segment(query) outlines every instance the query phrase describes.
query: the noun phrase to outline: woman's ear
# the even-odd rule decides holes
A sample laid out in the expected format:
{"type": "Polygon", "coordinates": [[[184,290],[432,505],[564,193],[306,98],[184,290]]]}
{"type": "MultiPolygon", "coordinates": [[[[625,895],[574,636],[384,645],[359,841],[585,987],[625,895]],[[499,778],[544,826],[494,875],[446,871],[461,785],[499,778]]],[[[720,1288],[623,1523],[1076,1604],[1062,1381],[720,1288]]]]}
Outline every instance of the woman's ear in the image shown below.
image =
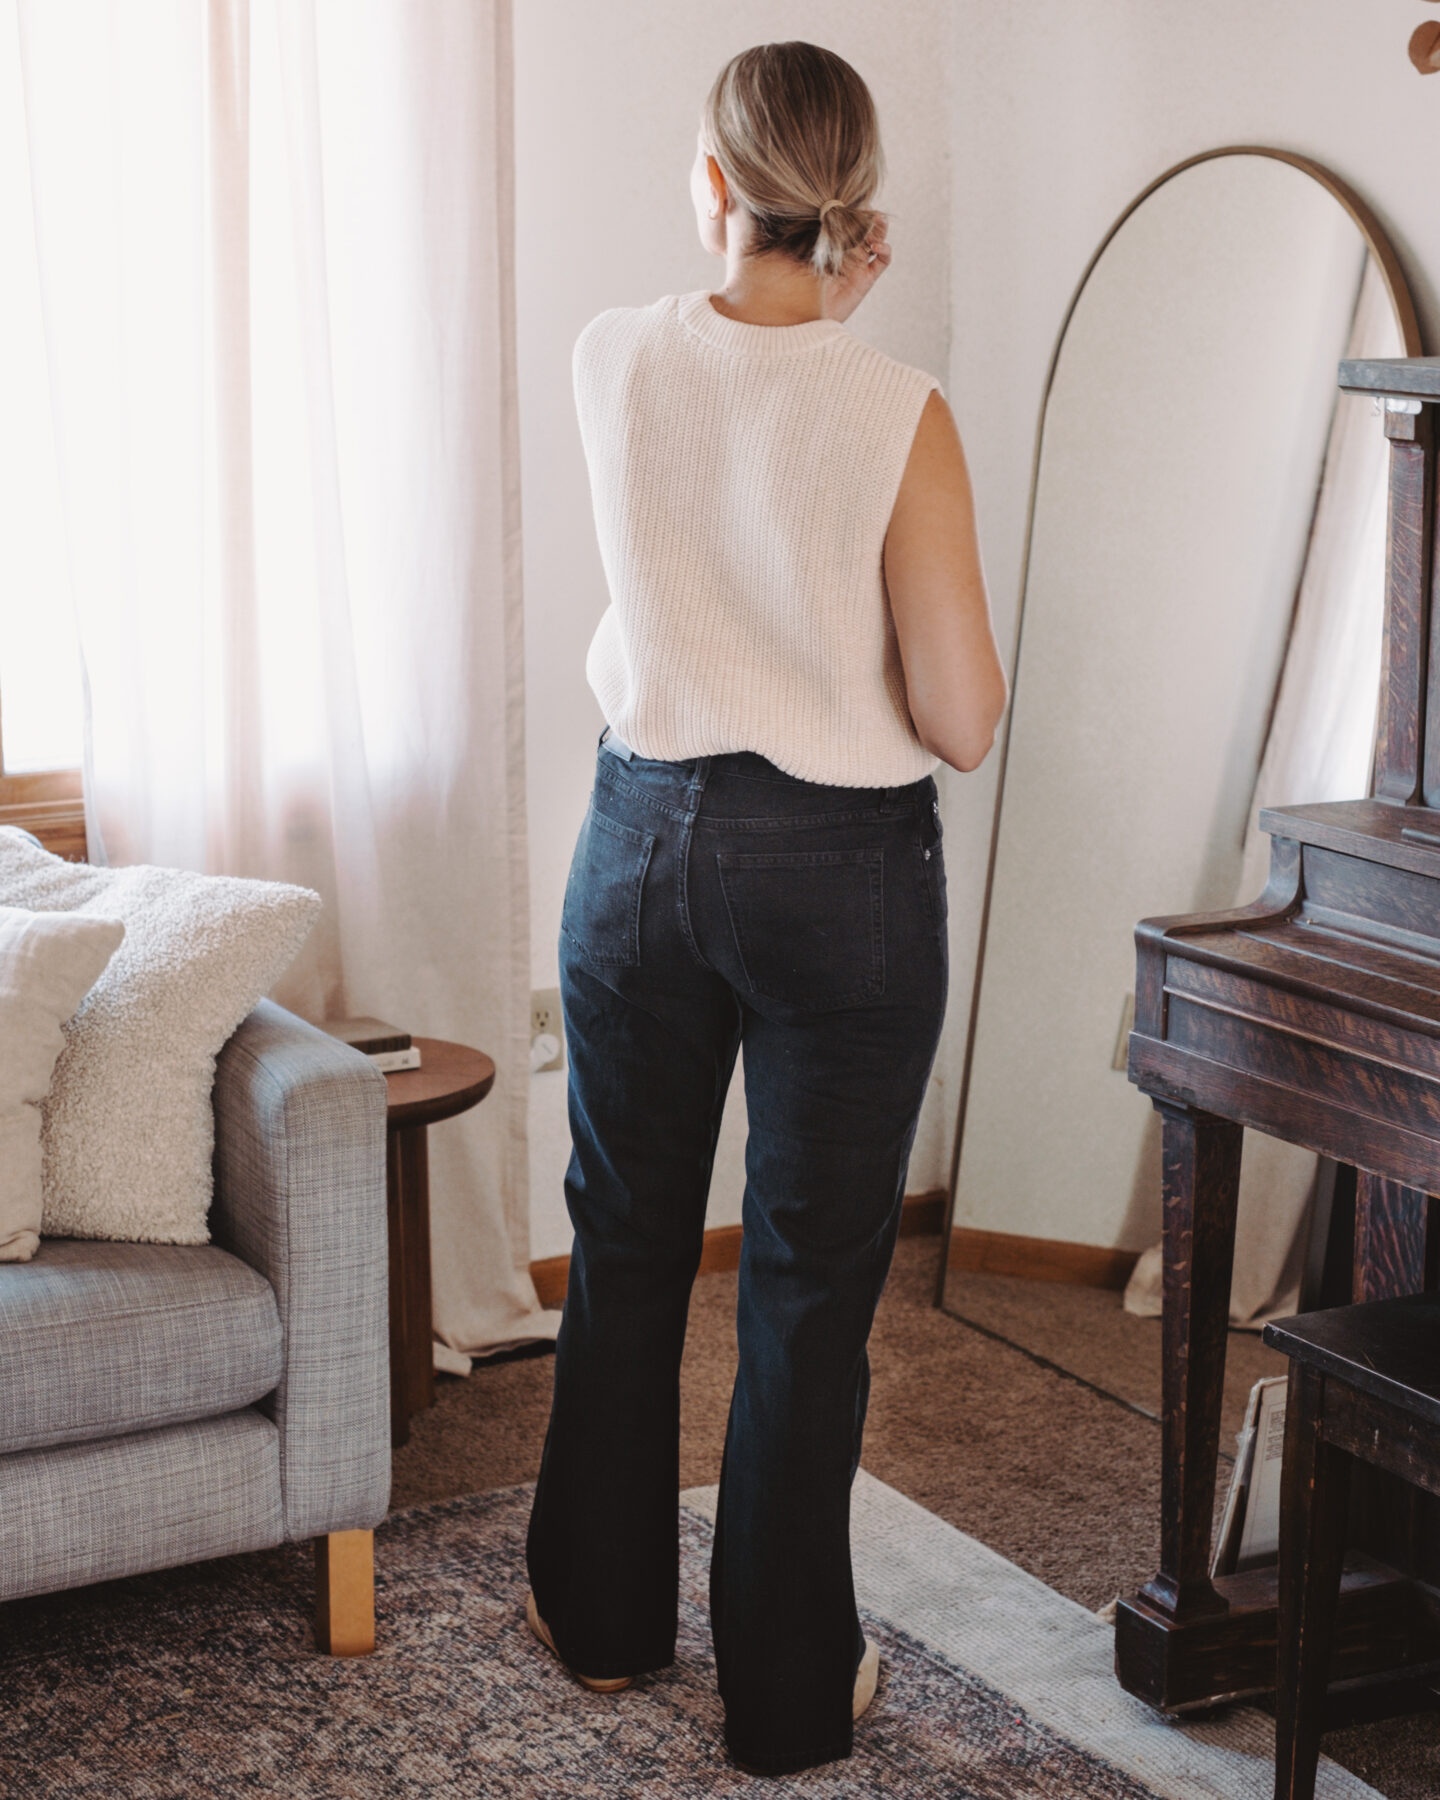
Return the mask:
{"type": "Polygon", "coordinates": [[[713,219],[721,218],[728,210],[728,187],[722,171],[714,156],[707,153],[705,160],[706,171],[710,192],[708,216],[713,219]]]}

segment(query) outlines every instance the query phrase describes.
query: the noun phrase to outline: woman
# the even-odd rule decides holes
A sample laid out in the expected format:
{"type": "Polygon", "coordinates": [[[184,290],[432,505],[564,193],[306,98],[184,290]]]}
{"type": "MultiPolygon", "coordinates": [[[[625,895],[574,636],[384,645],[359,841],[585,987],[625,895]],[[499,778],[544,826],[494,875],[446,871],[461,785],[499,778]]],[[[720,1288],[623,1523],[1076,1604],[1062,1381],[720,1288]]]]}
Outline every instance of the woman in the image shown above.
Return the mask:
{"type": "Polygon", "coordinates": [[[848,1512],[868,1393],[867,1338],[894,1247],[910,1147],[942,1020],[946,990],[945,900],[934,765],[974,770],[989,750],[1004,701],[960,440],[933,379],[857,341],[843,325],[890,261],[883,217],[871,209],[882,167],[874,107],[862,79],[832,52],[794,42],[749,49],[721,71],[705,109],[691,185],[702,243],[726,262],[724,288],[601,315],[575,349],[577,400],[611,602],[591,644],[586,671],[608,724],[565,898],[560,949],[574,1148],[565,1186],[575,1232],[551,1420],[529,1533],[530,1625],[586,1685],[606,1692],[673,1661],[677,1622],[679,1367],[717,1133],[737,1050],[742,1044],[749,1131],[738,1318],[739,1365],[727,1432],[711,1573],[712,1628],[730,1752],[747,1769],[780,1775],[849,1754],[855,1718],[874,1692],[879,1658],[860,1632],[849,1561],[848,1512]]]}

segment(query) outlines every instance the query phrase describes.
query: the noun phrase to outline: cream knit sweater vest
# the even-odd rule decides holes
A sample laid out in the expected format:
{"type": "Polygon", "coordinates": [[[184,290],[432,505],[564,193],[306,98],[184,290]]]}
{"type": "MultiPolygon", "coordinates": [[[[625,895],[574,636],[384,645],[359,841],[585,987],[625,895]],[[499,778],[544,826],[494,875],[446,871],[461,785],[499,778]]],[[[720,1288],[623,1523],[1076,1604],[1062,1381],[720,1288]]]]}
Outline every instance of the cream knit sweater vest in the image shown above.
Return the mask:
{"type": "Polygon", "coordinates": [[[858,341],[836,320],[768,328],[727,320],[703,292],[603,314],[584,330],[574,351],[577,403],[610,602],[588,650],[587,676],[610,727],[641,756],[669,760],[753,750],[802,780],[845,786],[896,786],[918,780],[937,765],[913,732],[883,577],[883,543],[904,467],[933,379],[858,341]]]}

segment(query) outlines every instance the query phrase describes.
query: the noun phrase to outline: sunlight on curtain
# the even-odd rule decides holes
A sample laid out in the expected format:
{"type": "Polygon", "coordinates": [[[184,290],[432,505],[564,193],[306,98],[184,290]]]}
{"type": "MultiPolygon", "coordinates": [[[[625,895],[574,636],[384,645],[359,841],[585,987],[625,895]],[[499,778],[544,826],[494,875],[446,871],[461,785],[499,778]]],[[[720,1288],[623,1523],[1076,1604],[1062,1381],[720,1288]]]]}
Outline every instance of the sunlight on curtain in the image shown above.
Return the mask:
{"type": "Polygon", "coordinates": [[[81,684],[69,591],[36,259],[17,21],[13,8],[0,6],[0,266],[5,272],[0,287],[0,500],[0,745],[4,774],[79,766],[82,750],[81,684]]]}
{"type": "Polygon", "coordinates": [[[312,1019],[373,1012],[417,1033],[478,1044],[496,1058],[498,1083],[483,1107],[434,1135],[431,1192],[437,1334],[453,1367],[474,1351],[554,1331],[529,1282],[526,1148],[529,1000],[516,433],[510,259],[509,21],[506,0],[211,0],[203,8],[161,0],[18,0],[41,286],[71,576],[91,700],[86,792],[91,855],[303,881],[326,899],[323,922],[278,996],[312,1019]]]}

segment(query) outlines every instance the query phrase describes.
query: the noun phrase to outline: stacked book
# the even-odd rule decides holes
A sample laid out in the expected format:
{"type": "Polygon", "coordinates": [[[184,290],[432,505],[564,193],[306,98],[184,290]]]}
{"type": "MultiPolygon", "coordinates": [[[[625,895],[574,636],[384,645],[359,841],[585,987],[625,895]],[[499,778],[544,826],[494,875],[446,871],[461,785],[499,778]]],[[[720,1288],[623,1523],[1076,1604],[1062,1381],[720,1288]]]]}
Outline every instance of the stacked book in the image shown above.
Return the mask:
{"type": "Polygon", "coordinates": [[[325,1022],[323,1028],[326,1032],[366,1055],[379,1070],[386,1073],[417,1069],[421,1066],[420,1048],[412,1042],[411,1035],[383,1021],[368,1017],[325,1022]]]}
{"type": "Polygon", "coordinates": [[[1212,1558],[1212,1576],[1236,1574],[1276,1563],[1278,1557],[1280,1496],[1288,1377],[1281,1375],[1257,1381],[1250,1394],[1221,1523],[1212,1558]]]}

